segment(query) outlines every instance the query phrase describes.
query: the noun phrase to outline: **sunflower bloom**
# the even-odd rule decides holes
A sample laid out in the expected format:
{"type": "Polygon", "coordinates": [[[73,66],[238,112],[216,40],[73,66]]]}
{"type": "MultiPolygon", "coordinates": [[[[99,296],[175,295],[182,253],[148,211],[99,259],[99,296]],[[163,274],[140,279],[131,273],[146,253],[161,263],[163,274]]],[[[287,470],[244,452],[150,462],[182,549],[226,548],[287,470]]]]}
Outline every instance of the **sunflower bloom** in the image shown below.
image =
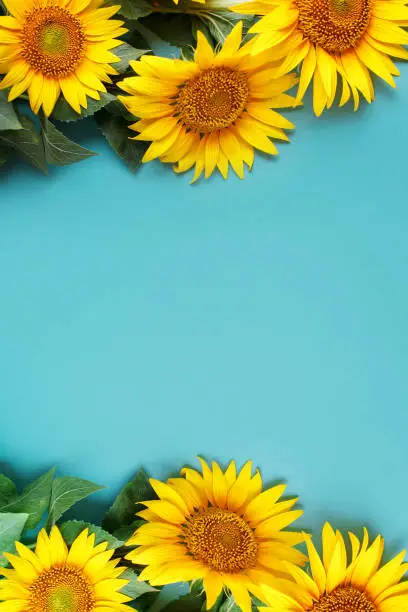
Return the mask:
{"type": "Polygon", "coordinates": [[[408,24],[408,0],[256,0],[252,2],[235,6],[232,10],[242,13],[264,15],[249,31],[259,33],[254,48],[255,54],[269,48],[282,59],[282,71],[286,72],[300,66],[300,79],[297,100],[301,100],[313,79],[313,105],[315,113],[319,115],[333,104],[340,80],[343,88],[338,105],[343,106],[352,96],[355,110],[359,107],[360,94],[370,103],[374,100],[374,89],[371,73],[375,74],[391,86],[395,87],[394,77],[400,74],[390,57],[408,59],[408,51],[401,46],[408,43],[408,33],[401,27],[408,24]]]}
{"type": "Polygon", "coordinates": [[[335,532],[330,525],[326,523],[322,535],[322,559],[318,554],[311,540],[307,540],[308,551],[311,575],[294,566],[288,567],[294,581],[281,580],[279,585],[272,587],[266,586],[262,587],[264,599],[271,608],[258,608],[263,612],[403,612],[408,611],[408,581],[400,582],[408,567],[408,563],[404,563],[405,550],[385,565],[381,565],[384,545],[384,539],[379,535],[369,546],[369,538],[366,528],[361,542],[353,533],[349,533],[351,548],[351,560],[347,554],[344,539],[340,532],[335,532]]]}
{"type": "Polygon", "coordinates": [[[87,96],[97,100],[101,98],[99,93],[107,91],[103,83],[112,83],[109,75],[118,74],[111,64],[120,60],[110,50],[122,43],[115,38],[128,31],[122,27],[123,21],[109,19],[119,10],[119,6],[100,7],[104,0],[3,0],[10,15],[0,17],[0,73],[5,75],[0,84],[0,89],[10,88],[9,100],[12,101],[28,90],[30,105],[34,113],[38,113],[42,106],[45,115],[50,115],[61,92],[67,101],[76,112],[81,113],[81,107],[87,108],[87,96]]]}
{"type": "Polygon", "coordinates": [[[291,510],[298,498],[278,502],[285,488],[284,484],[262,491],[262,479],[258,471],[252,477],[252,465],[249,461],[237,475],[235,461],[231,462],[227,470],[223,472],[217,463],[212,463],[212,469],[201,459],[202,473],[186,467],[181,472],[183,477],[171,478],[165,483],[152,479],[151,484],[160,499],[144,503],[147,508],[138,514],[148,522],[139,528],[126,544],[139,546],[125,557],[136,564],[147,565],[140,575],[140,580],[149,580],[152,585],[163,585],[175,582],[202,579],[207,599],[207,607],[211,609],[224,586],[229,589],[243,612],[251,612],[250,592],[257,593],[261,583],[271,584],[277,574],[287,573],[286,564],[302,564],[306,557],[293,547],[304,540],[304,535],[283,530],[302,514],[302,510],[291,510]]]}
{"type": "Polygon", "coordinates": [[[252,42],[240,48],[242,37],[241,21],[227,37],[221,50],[216,55],[203,34],[198,31],[198,41],[194,61],[157,57],[146,55],[131,64],[138,76],[127,78],[118,85],[131,96],[119,97],[130,112],[141,119],[129,127],[140,134],[134,140],[152,141],[142,160],[146,162],[158,158],[163,162],[176,164],[174,168],[175,172],[184,172],[195,166],[194,182],[204,171],[207,179],[217,167],[225,179],[228,175],[229,163],[240,178],[244,178],[244,163],[251,169],[254,159],[254,147],[270,155],[277,155],[277,150],[270,138],[289,140],[283,130],[293,128],[293,124],[272,109],[295,105],[295,99],[284,93],[296,83],[296,78],[291,74],[275,78],[276,66],[270,61],[269,52],[257,57],[251,55],[252,42]]]}
{"type": "Polygon", "coordinates": [[[58,528],[54,526],[49,537],[44,529],[39,534],[34,552],[21,543],[16,542],[17,555],[4,553],[13,569],[0,569],[0,574],[6,577],[0,581],[0,607],[3,612],[107,612],[127,612],[131,608],[124,604],[131,599],[118,591],[129,582],[119,578],[125,569],[116,567],[119,560],[111,560],[114,550],[107,550],[107,541],[94,546],[95,534],[88,535],[88,530],[84,530],[76,539],[69,550],[58,528]]]}

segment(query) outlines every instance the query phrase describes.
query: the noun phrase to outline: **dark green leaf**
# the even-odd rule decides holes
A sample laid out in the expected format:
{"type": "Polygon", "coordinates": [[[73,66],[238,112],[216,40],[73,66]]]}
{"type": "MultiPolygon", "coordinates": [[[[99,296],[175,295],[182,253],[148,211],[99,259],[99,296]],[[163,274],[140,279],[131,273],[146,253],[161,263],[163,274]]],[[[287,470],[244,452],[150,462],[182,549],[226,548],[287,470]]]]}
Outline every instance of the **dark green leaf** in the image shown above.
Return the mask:
{"type": "Polygon", "coordinates": [[[125,72],[129,67],[129,62],[135,60],[139,59],[143,54],[149,53],[149,50],[137,49],[133,47],[127,43],[123,43],[123,44],[116,48],[115,47],[114,54],[119,57],[120,57],[121,61],[114,64],[114,68],[121,74],[125,72]]]}
{"type": "Polygon", "coordinates": [[[216,44],[223,44],[227,35],[231,32],[232,28],[240,21],[244,22],[243,23],[244,36],[254,21],[254,17],[252,16],[236,14],[229,11],[216,11],[218,12],[205,13],[199,15],[199,17],[208,28],[216,44]]]}
{"type": "Polygon", "coordinates": [[[141,508],[137,506],[141,502],[151,500],[157,498],[149,482],[148,476],[144,469],[140,468],[134,478],[129,482],[119,494],[105,516],[103,523],[103,527],[109,531],[112,532],[122,526],[131,524],[135,519],[135,515],[141,508]]]}
{"type": "Polygon", "coordinates": [[[137,520],[129,525],[125,525],[119,528],[114,530],[113,533],[114,537],[124,541],[126,543],[136,530],[140,526],[145,522],[141,520],[137,520]]]}
{"type": "Polygon", "coordinates": [[[0,130],[19,130],[23,128],[19,120],[15,111],[12,103],[8,102],[6,93],[4,91],[0,91],[0,130]]]}
{"type": "Polygon", "coordinates": [[[116,98],[115,100],[110,103],[106,108],[107,112],[118,117],[122,117],[127,123],[135,122],[136,118],[129,112],[121,101],[116,98]]]}
{"type": "Polygon", "coordinates": [[[54,469],[50,470],[39,478],[27,486],[23,491],[21,495],[12,498],[0,507],[0,512],[26,513],[28,517],[26,524],[26,529],[33,529],[38,525],[49,505],[51,491],[54,473],[54,469]]]}
{"type": "Polygon", "coordinates": [[[95,492],[104,488],[89,481],[78,478],[65,476],[55,479],[52,486],[51,498],[47,523],[47,529],[51,528],[65,512],[78,502],[95,492]]]}
{"type": "Polygon", "coordinates": [[[8,158],[7,155],[6,150],[2,148],[0,148],[0,167],[4,165],[6,162],[8,158]]]}
{"type": "Polygon", "coordinates": [[[98,544],[102,542],[108,542],[108,549],[115,549],[125,545],[125,541],[118,539],[98,526],[82,521],[72,520],[63,523],[59,525],[60,530],[67,544],[70,546],[83,530],[87,528],[90,533],[95,533],[95,543],[98,544]]]}
{"type": "Polygon", "coordinates": [[[64,166],[79,162],[97,154],[82,147],[68,138],[58,130],[46,117],[41,118],[42,134],[47,162],[57,166],[64,166]]]}
{"type": "Polygon", "coordinates": [[[183,46],[194,45],[194,38],[192,34],[192,24],[190,15],[184,14],[164,14],[156,13],[142,20],[142,24],[161,39],[169,44],[173,46],[183,46]]]}
{"type": "Polygon", "coordinates": [[[3,474],[0,474],[0,507],[8,502],[12,499],[17,497],[18,493],[15,485],[12,480],[3,474]]]}
{"type": "Polygon", "coordinates": [[[122,579],[126,579],[130,581],[126,586],[121,589],[121,592],[135,600],[146,593],[150,593],[158,590],[148,584],[148,583],[138,580],[138,576],[135,571],[131,569],[127,569],[120,577],[122,579]]]}
{"type": "Polygon", "coordinates": [[[132,171],[135,171],[141,163],[142,158],[149,144],[148,143],[130,140],[132,133],[129,129],[128,124],[122,118],[110,114],[104,110],[95,116],[96,120],[101,131],[109,144],[120,157],[122,158],[132,171]]]}
{"type": "Polygon", "coordinates": [[[113,94],[101,92],[100,96],[100,100],[95,100],[88,98],[88,102],[87,109],[82,109],[81,114],[76,113],[63,97],[60,98],[57,103],[52,114],[52,119],[65,122],[72,122],[80,120],[93,115],[98,111],[114,100],[115,100],[115,96],[113,94]]]}
{"type": "Polygon", "coordinates": [[[173,601],[164,608],[162,612],[200,612],[203,604],[203,598],[195,596],[189,594],[176,599],[178,600],[173,601]]]}
{"type": "Polygon", "coordinates": [[[33,121],[25,115],[20,115],[19,120],[23,129],[17,130],[0,131],[0,144],[13,149],[23,156],[28,162],[45,173],[47,173],[47,169],[44,146],[41,136],[36,129],[33,121]]]}
{"type": "Polygon", "coordinates": [[[12,552],[15,550],[14,543],[19,540],[24,529],[28,518],[28,513],[0,513],[0,566],[4,567],[9,563],[2,553],[6,552],[12,552]]]}
{"type": "Polygon", "coordinates": [[[151,4],[145,0],[120,0],[121,8],[119,13],[128,19],[135,20],[148,15],[152,12],[151,8],[151,4]]]}

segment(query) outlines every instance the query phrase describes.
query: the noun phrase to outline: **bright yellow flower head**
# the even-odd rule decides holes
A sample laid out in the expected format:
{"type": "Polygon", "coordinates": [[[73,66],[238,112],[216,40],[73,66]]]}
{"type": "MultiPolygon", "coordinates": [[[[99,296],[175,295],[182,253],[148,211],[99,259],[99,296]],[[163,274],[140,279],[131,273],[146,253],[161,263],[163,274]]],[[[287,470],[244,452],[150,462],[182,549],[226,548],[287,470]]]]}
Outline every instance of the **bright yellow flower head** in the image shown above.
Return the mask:
{"type": "Polygon", "coordinates": [[[244,178],[244,163],[251,169],[254,158],[254,148],[274,156],[278,151],[270,138],[289,140],[283,130],[292,128],[293,124],[271,109],[294,106],[294,98],[284,93],[297,82],[294,74],[276,78],[276,66],[270,61],[269,52],[255,58],[251,54],[252,42],[248,43],[240,49],[243,23],[239,23],[227,37],[221,50],[216,55],[203,34],[198,31],[198,42],[193,62],[145,55],[138,61],[130,63],[139,76],[127,78],[118,85],[131,96],[120,98],[131,113],[141,119],[130,128],[141,133],[134,140],[152,141],[142,161],[147,162],[157,158],[164,162],[176,164],[175,172],[184,172],[195,166],[194,182],[204,171],[207,179],[217,167],[225,179],[227,178],[229,163],[240,178],[244,178]]]}
{"type": "Polygon", "coordinates": [[[87,108],[87,96],[99,100],[101,91],[106,92],[104,82],[112,82],[109,75],[118,74],[111,64],[119,60],[110,50],[122,43],[114,39],[127,31],[122,27],[123,21],[109,19],[119,10],[119,6],[101,7],[103,0],[3,0],[10,15],[0,17],[0,73],[6,75],[0,83],[0,89],[11,88],[9,96],[10,101],[18,97],[27,90],[33,112],[38,113],[42,105],[45,115],[50,115],[61,92],[73,109],[79,113],[82,107],[87,108]]]}
{"type": "Polygon", "coordinates": [[[362,543],[353,533],[349,533],[351,548],[351,559],[347,554],[344,539],[340,532],[335,532],[330,525],[326,524],[323,530],[322,539],[323,554],[321,559],[311,540],[307,540],[308,551],[311,575],[299,568],[292,566],[288,568],[295,582],[281,580],[272,588],[263,586],[263,598],[271,608],[260,607],[260,612],[406,612],[408,608],[408,581],[400,582],[408,567],[408,563],[404,563],[405,550],[385,565],[381,565],[384,545],[384,540],[380,535],[369,545],[368,533],[365,528],[362,543]]]}
{"type": "Polygon", "coordinates": [[[163,585],[175,582],[202,579],[207,598],[207,608],[213,606],[222,589],[228,587],[243,612],[251,612],[250,592],[257,593],[259,583],[270,584],[275,576],[287,571],[286,562],[297,564],[304,563],[305,556],[293,547],[305,539],[303,535],[283,529],[302,515],[302,510],[291,510],[298,498],[278,502],[286,486],[279,485],[262,492],[262,479],[258,471],[252,477],[252,465],[249,461],[237,475],[235,462],[231,462],[225,473],[215,461],[211,468],[201,459],[202,473],[186,467],[181,472],[184,477],[168,479],[167,484],[151,479],[152,486],[160,499],[144,503],[148,508],[139,514],[149,522],[137,530],[127,544],[139,546],[125,557],[136,564],[147,565],[140,575],[140,580],[149,580],[152,585],[163,585]]]}
{"type": "Polygon", "coordinates": [[[389,57],[408,59],[408,51],[401,46],[408,43],[408,33],[400,27],[408,24],[408,0],[256,0],[236,6],[232,9],[240,13],[265,15],[249,31],[259,34],[254,47],[255,53],[270,49],[283,60],[282,72],[291,70],[301,64],[300,82],[297,99],[301,101],[313,78],[313,104],[315,113],[319,115],[333,104],[340,79],[342,83],[342,92],[339,105],[345,104],[352,95],[354,102],[354,111],[358,109],[360,94],[369,102],[374,101],[374,88],[370,71],[381,78],[391,86],[395,87],[394,76],[400,73],[389,57]]]}
{"type": "Polygon", "coordinates": [[[88,530],[84,530],[76,539],[69,550],[58,528],[54,526],[49,537],[44,529],[39,534],[34,552],[19,542],[15,542],[18,555],[3,553],[14,569],[0,569],[0,574],[7,578],[0,581],[0,608],[2,612],[130,612],[130,607],[124,604],[131,599],[118,591],[129,582],[119,578],[125,569],[116,567],[120,559],[111,560],[114,550],[107,550],[107,542],[94,546],[95,534],[88,535],[88,530]]]}

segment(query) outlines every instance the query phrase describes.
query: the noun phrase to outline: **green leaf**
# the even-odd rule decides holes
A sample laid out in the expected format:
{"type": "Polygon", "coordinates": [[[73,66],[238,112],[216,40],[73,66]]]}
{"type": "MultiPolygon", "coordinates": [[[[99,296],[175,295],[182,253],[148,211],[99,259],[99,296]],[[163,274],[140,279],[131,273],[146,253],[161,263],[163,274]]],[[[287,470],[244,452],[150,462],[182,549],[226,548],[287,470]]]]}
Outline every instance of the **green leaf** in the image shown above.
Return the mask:
{"type": "Polygon", "coordinates": [[[204,14],[200,14],[199,17],[208,28],[216,44],[223,44],[227,35],[231,32],[232,28],[241,20],[243,23],[243,28],[244,36],[253,23],[255,18],[252,16],[238,14],[227,11],[218,11],[216,12],[209,12],[204,14]]]}
{"type": "Polygon", "coordinates": [[[14,498],[18,496],[18,493],[15,485],[12,480],[3,474],[0,474],[0,506],[5,504],[14,498]]]}
{"type": "Polygon", "coordinates": [[[58,166],[63,166],[68,165],[82,161],[97,154],[82,147],[68,138],[57,129],[46,117],[41,117],[42,133],[46,157],[48,163],[58,166]]]}
{"type": "Polygon", "coordinates": [[[137,520],[129,525],[124,525],[113,531],[114,537],[127,542],[134,533],[141,525],[146,522],[142,520],[137,520]]]}
{"type": "Polygon", "coordinates": [[[127,43],[123,43],[119,47],[115,48],[114,53],[116,56],[120,57],[121,61],[114,64],[114,68],[121,74],[125,72],[129,67],[129,62],[139,59],[143,55],[150,52],[149,50],[137,49],[133,47],[127,43]]]}
{"type": "Polygon", "coordinates": [[[117,154],[122,158],[133,172],[140,166],[142,158],[150,143],[130,140],[132,133],[129,129],[128,124],[120,117],[112,115],[104,110],[95,116],[99,128],[105,137],[107,141],[117,154]]]}
{"type": "Polygon", "coordinates": [[[192,23],[190,15],[182,14],[156,13],[142,20],[142,24],[161,39],[169,44],[173,46],[185,46],[194,45],[195,41],[192,32],[192,23]]]}
{"type": "Polygon", "coordinates": [[[30,118],[24,115],[20,115],[19,120],[23,129],[0,131],[0,144],[13,149],[23,156],[29,163],[46,174],[47,169],[44,146],[41,136],[37,131],[34,123],[30,118]]]}
{"type": "Polygon", "coordinates": [[[6,150],[2,148],[0,148],[0,167],[4,165],[6,162],[8,158],[7,155],[6,150]]]}
{"type": "Polygon", "coordinates": [[[12,103],[8,102],[6,93],[4,91],[0,91],[0,130],[19,130],[23,128],[19,120],[15,111],[12,103]]]}
{"type": "Polygon", "coordinates": [[[53,478],[54,474],[54,469],[52,469],[28,485],[19,496],[11,498],[8,502],[0,506],[0,512],[17,513],[26,513],[28,517],[25,527],[28,529],[33,529],[39,524],[49,504],[53,478]]]}
{"type": "Polygon", "coordinates": [[[95,533],[95,543],[98,544],[102,542],[108,542],[108,549],[114,549],[119,548],[125,544],[124,540],[118,539],[100,527],[88,522],[76,520],[70,520],[59,525],[60,530],[67,544],[70,546],[83,530],[87,528],[90,533],[95,533]]]}
{"type": "Polygon", "coordinates": [[[202,607],[203,603],[203,598],[199,597],[189,594],[181,597],[173,601],[164,608],[161,612],[201,612],[202,607]]]}
{"type": "Polygon", "coordinates": [[[241,608],[236,604],[234,599],[231,595],[221,606],[219,609],[219,612],[241,612],[241,608]]]}
{"type": "Polygon", "coordinates": [[[55,524],[62,515],[65,512],[78,502],[95,492],[104,488],[89,481],[78,478],[66,476],[54,479],[52,487],[48,518],[46,526],[49,530],[55,524]]]}
{"type": "Polygon", "coordinates": [[[107,112],[118,117],[122,117],[127,123],[131,123],[136,121],[137,119],[129,112],[121,101],[116,99],[110,103],[106,108],[107,112]]]}
{"type": "Polygon", "coordinates": [[[88,98],[87,108],[82,110],[81,114],[79,114],[68,104],[64,98],[60,97],[52,113],[52,119],[64,122],[74,122],[93,115],[98,111],[114,100],[115,100],[115,96],[113,94],[101,92],[99,101],[88,98]]]}
{"type": "Polygon", "coordinates": [[[2,553],[6,552],[13,552],[15,549],[15,541],[19,540],[26,524],[28,517],[28,513],[0,513],[0,566],[5,567],[9,563],[2,553]]]}
{"type": "Polygon", "coordinates": [[[111,532],[122,526],[131,524],[135,519],[135,514],[139,511],[138,504],[141,502],[156,499],[156,496],[149,482],[147,473],[141,467],[134,478],[123,488],[106,514],[102,524],[104,528],[111,532]]]}
{"type": "Polygon", "coordinates": [[[133,599],[137,599],[138,598],[146,593],[156,592],[157,590],[146,582],[138,580],[138,576],[135,571],[131,569],[127,569],[120,577],[122,579],[126,579],[130,581],[126,586],[121,589],[121,592],[133,599]]]}
{"type": "Polygon", "coordinates": [[[120,0],[121,8],[118,13],[120,14],[128,19],[135,20],[148,15],[152,12],[151,8],[151,4],[145,0],[120,0]]]}

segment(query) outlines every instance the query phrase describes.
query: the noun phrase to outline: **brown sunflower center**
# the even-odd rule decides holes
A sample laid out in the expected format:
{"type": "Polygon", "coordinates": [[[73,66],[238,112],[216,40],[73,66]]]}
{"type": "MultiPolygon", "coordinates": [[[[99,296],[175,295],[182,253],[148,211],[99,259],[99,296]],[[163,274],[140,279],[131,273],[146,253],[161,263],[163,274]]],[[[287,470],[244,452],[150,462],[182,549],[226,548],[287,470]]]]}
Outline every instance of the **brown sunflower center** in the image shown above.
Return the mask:
{"type": "Polygon", "coordinates": [[[182,87],[176,101],[176,112],[181,118],[186,127],[197,130],[204,134],[227,127],[241,115],[249,96],[249,86],[247,74],[225,67],[219,67],[205,70],[197,76],[187,81],[182,87]]]}
{"type": "Polygon", "coordinates": [[[356,46],[364,33],[369,23],[371,15],[370,0],[295,0],[299,13],[299,28],[312,43],[318,44],[327,51],[333,53],[340,53],[356,46]]]}
{"type": "Polygon", "coordinates": [[[233,573],[254,567],[256,563],[258,546],[253,531],[243,518],[232,512],[215,508],[209,508],[194,515],[189,519],[185,531],[185,543],[189,551],[195,559],[200,561],[206,566],[219,571],[233,573]]]}
{"type": "Polygon", "coordinates": [[[85,576],[81,570],[77,568],[69,566],[55,566],[48,570],[43,571],[34,582],[30,588],[30,596],[28,609],[32,612],[90,612],[94,606],[94,597],[90,586],[85,576]]]}
{"type": "Polygon", "coordinates": [[[364,593],[352,587],[339,587],[329,594],[324,596],[316,603],[312,609],[312,612],[377,612],[374,605],[364,593]]]}
{"type": "Polygon", "coordinates": [[[32,12],[27,15],[22,33],[22,54],[31,67],[49,77],[64,77],[72,73],[84,57],[84,33],[79,19],[64,8],[53,6],[36,7],[32,12]]]}

